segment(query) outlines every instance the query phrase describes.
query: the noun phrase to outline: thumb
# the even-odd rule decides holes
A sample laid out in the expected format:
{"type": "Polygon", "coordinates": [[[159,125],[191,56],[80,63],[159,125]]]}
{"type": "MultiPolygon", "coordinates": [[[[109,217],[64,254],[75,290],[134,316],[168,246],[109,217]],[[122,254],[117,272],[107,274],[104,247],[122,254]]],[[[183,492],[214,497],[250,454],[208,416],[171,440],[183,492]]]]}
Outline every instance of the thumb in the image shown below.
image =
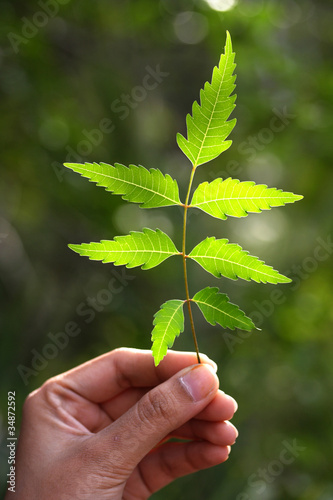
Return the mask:
{"type": "Polygon", "coordinates": [[[173,430],[179,427],[203,410],[214,397],[218,390],[219,382],[213,367],[207,364],[198,364],[184,369],[165,382],[156,387],[143,396],[133,407],[112,424],[99,433],[96,437],[99,450],[104,455],[105,467],[109,464],[113,472],[120,474],[123,478],[128,477],[137,464],[142,460],[145,455],[173,430]]]}

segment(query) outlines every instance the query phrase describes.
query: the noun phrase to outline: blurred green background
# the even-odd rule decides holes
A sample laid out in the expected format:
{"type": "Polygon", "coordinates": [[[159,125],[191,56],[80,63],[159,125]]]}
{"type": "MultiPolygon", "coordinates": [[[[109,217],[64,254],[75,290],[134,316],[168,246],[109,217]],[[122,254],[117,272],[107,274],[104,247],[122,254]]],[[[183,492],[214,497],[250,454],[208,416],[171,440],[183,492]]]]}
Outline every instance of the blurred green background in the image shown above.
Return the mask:
{"type": "MultiPolygon", "coordinates": [[[[228,237],[293,279],[292,285],[262,285],[240,281],[217,280],[195,265],[189,267],[191,292],[208,285],[221,287],[263,330],[246,335],[211,327],[196,313],[199,347],[218,363],[222,389],[237,399],[240,407],[233,421],[241,433],[226,464],[181,479],[153,496],[157,499],[181,498],[223,500],[328,500],[333,499],[333,369],[332,172],[333,78],[332,68],[333,16],[331,1],[218,0],[98,1],[13,2],[1,0],[0,90],[1,96],[0,270],[1,318],[1,485],[4,490],[8,451],[6,404],[8,391],[16,391],[18,427],[21,407],[26,395],[50,377],[119,346],[150,348],[151,319],[163,301],[184,296],[180,260],[170,259],[152,271],[128,270],[89,261],[68,250],[67,244],[102,240],[147,226],[164,230],[180,245],[182,213],[176,207],[143,211],[60,166],[65,161],[99,161],[141,164],[148,168],[156,167],[178,179],[183,195],[191,168],[175,143],[176,132],[185,132],[185,118],[223,50],[227,28],[231,32],[237,63],[237,125],[232,134],[233,145],[228,151],[199,170],[195,182],[230,176],[274,186],[304,195],[302,202],[240,219],[217,220],[194,210],[189,220],[189,248],[206,236],[228,237]],[[80,332],[63,347],[56,347],[53,335],[75,326],[80,332]],[[117,292],[107,292],[110,280],[117,292]],[[290,448],[287,465],[282,459],[290,448]]],[[[193,350],[189,327],[175,343],[174,349],[193,350]]]]}

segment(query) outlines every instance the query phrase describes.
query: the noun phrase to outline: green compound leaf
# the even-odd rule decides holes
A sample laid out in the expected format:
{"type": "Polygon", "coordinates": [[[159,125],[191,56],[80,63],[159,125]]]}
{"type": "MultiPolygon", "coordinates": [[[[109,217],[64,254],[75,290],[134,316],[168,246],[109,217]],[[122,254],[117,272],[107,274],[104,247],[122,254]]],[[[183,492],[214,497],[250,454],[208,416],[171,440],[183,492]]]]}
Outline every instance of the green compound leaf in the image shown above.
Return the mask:
{"type": "Polygon", "coordinates": [[[246,316],[244,312],[240,310],[238,306],[229,302],[229,297],[225,294],[219,293],[218,288],[208,287],[196,293],[192,300],[197,304],[207,322],[215,326],[217,323],[224,328],[233,329],[238,328],[249,331],[255,327],[255,326],[250,318],[246,316]]]}
{"type": "Polygon", "coordinates": [[[280,274],[270,266],[266,265],[256,257],[250,255],[237,244],[229,244],[228,239],[222,239],[216,240],[215,237],[210,237],[199,243],[191,252],[188,257],[191,258],[201,265],[205,270],[219,278],[223,276],[234,280],[240,278],[247,280],[251,279],[257,282],[278,284],[276,283],[287,283],[292,281],[290,279],[280,274]]]}
{"type": "Polygon", "coordinates": [[[82,164],[72,163],[65,163],[64,165],[69,168],[87,178],[92,182],[96,182],[98,186],[105,187],[107,191],[121,195],[123,199],[135,203],[141,203],[140,208],[153,208],[174,205],[182,205],[179,198],[179,191],[177,181],[173,179],[167,174],[165,176],[157,169],[147,169],[142,166],[131,165],[127,167],[121,164],[117,163],[113,166],[105,163],[86,163],[82,164]]]}
{"type": "Polygon", "coordinates": [[[158,265],[171,256],[179,254],[178,251],[170,237],[158,229],[155,231],[144,227],[143,232],[132,232],[128,235],[115,237],[114,240],[109,241],[103,240],[100,242],[85,243],[78,245],[72,244],[68,247],[83,256],[87,256],[92,260],[100,260],[104,263],[112,262],[116,265],[126,265],[127,268],[142,266],[142,269],[149,269],[158,265]]]}
{"type": "Polygon", "coordinates": [[[184,318],[183,307],[184,301],[180,300],[169,300],[163,304],[158,312],[154,316],[153,324],[155,325],[151,337],[153,342],[152,347],[152,352],[154,357],[155,365],[156,367],[166,354],[168,348],[172,347],[175,339],[184,329],[184,318]]]}
{"type": "Polygon", "coordinates": [[[219,66],[214,68],[211,83],[206,82],[203,89],[200,92],[200,105],[195,101],[192,108],[192,117],[189,113],[186,120],[187,128],[187,140],[181,134],[177,133],[177,142],[179,147],[192,163],[194,167],[201,165],[215,158],[231,146],[232,141],[225,140],[229,135],[236,124],[236,120],[227,121],[235,106],[236,95],[230,96],[235,87],[234,83],[236,78],[233,74],[235,68],[234,59],[235,55],[232,51],[232,42],[228,31],[225,48],[225,53],[221,55],[219,66]]]}
{"type": "Polygon", "coordinates": [[[274,207],[280,206],[300,200],[303,196],[294,194],[290,192],[285,192],[280,189],[270,188],[262,184],[256,184],[252,181],[241,182],[237,179],[229,178],[223,181],[220,177],[210,183],[205,182],[199,185],[195,191],[190,206],[198,208],[216,218],[225,219],[229,216],[239,217],[243,217],[247,216],[249,212],[258,213],[264,210],[268,210],[274,207]]]}

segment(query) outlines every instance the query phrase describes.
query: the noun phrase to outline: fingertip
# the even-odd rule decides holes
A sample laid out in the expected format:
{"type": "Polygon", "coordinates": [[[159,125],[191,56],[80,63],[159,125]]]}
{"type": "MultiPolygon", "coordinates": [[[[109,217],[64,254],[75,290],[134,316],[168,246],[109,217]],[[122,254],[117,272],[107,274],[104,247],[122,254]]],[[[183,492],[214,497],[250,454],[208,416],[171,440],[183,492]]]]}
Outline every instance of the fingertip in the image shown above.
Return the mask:
{"type": "Polygon", "coordinates": [[[207,461],[208,462],[206,467],[209,467],[220,464],[228,460],[231,450],[231,446],[218,446],[208,443],[207,443],[205,447],[205,451],[203,448],[202,452],[207,461]]]}
{"type": "Polygon", "coordinates": [[[230,400],[234,407],[234,414],[238,409],[238,404],[236,400],[232,397],[228,395],[225,395],[225,397],[229,400],[230,400]]]}
{"type": "Polygon", "coordinates": [[[184,369],[179,375],[179,380],[183,388],[193,401],[198,402],[210,396],[216,391],[218,390],[218,380],[213,367],[209,364],[202,363],[184,369]]]}
{"type": "Polygon", "coordinates": [[[231,445],[235,444],[237,437],[238,439],[239,433],[237,429],[231,422],[227,421],[225,422],[224,423],[225,427],[226,439],[228,439],[229,443],[227,444],[231,445]]]}
{"type": "Polygon", "coordinates": [[[218,365],[211,359],[205,354],[201,353],[199,353],[200,362],[204,364],[206,364],[212,367],[213,368],[215,373],[217,373],[218,367],[218,365]]]}

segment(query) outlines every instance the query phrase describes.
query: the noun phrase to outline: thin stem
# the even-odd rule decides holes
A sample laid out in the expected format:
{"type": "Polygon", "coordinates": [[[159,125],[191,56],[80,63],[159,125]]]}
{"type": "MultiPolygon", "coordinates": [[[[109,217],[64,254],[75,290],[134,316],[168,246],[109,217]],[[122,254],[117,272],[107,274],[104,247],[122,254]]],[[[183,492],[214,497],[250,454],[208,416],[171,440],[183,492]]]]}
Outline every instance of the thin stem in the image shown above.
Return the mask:
{"type": "Polygon", "coordinates": [[[184,276],[185,286],[186,298],[189,314],[192,333],[196,351],[198,363],[201,363],[196,335],[195,330],[192,312],[191,305],[191,299],[190,299],[188,283],[186,261],[186,237],[187,217],[187,213],[189,205],[188,205],[194,174],[197,167],[193,166],[190,178],[186,199],[184,206],[183,236],[182,241],[182,252],[183,262],[184,276]]]}

